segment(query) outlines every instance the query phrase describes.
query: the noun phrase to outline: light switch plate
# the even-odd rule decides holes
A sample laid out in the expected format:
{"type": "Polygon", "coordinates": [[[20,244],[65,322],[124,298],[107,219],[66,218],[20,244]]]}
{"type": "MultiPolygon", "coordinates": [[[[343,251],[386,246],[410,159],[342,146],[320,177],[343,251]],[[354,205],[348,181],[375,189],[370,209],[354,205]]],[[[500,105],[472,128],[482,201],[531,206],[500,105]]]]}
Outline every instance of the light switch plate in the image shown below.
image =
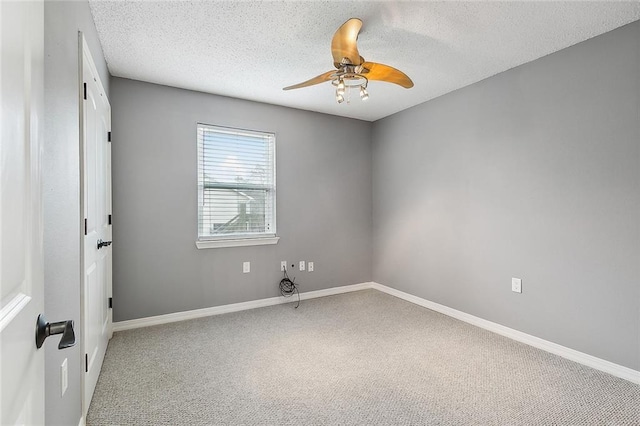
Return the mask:
{"type": "Polygon", "coordinates": [[[314,262],[309,261],[308,263],[307,261],[307,268],[308,272],[313,272],[314,270],[314,262]]]}
{"type": "Polygon", "coordinates": [[[65,393],[68,387],[68,362],[66,357],[60,367],[60,374],[61,394],[61,398],[65,393]]]}
{"type": "Polygon", "coordinates": [[[250,271],[250,262],[243,262],[243,273],[249,273],[250,271]]]}
{"type": "Polygon", "coordinates": [[[512,278],[512,290],[513,292],[522,293],[522,280],[518,278],[512,278]]]}
{"type": "Polygon", "coordinates": [[[305,261],[299,261],[299,270],[301,271],[305,271],[305,261]]]}

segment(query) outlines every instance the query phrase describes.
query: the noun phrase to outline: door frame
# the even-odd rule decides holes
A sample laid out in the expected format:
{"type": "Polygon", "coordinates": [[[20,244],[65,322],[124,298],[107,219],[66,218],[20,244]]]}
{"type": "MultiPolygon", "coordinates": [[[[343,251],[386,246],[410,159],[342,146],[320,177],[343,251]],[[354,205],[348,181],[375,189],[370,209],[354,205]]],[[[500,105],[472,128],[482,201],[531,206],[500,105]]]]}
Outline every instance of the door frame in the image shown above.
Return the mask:
{"type": "MultiPolygon", "coordinates": [[[[80,183],[79,187],[80,209],[80,272],[80,310],[81,338],[81,355],[82,361],[81,380],[82,418],[86,419],[90,403],[85,398],[86,375],[85,343],[85,335],[86,331],[84,326],[86,317],[85,294],[85,230],[84,226],[85,204],[85,164],[84,133],[85,129],[84,122],[84,59],[86,58],[93,73],[97,80],[96,82],[101,92],[107,97],[88,45],[82,31],[78,31],[78,94],[79,116],[79,157],[80,183]]],[[[112,212],[111,167],[111,146],[109,142],[106,157],[106,170],[109,175],[107,191],[109,195],[108,210],[112,212]]],[[[108,268],[107,277],[107,296],[112,299],[112,265],[110,261],[108,268]]],[[[113,334],[113,326],[112,309],[109,309],[107,331],[110,340],[113,334]]]]}

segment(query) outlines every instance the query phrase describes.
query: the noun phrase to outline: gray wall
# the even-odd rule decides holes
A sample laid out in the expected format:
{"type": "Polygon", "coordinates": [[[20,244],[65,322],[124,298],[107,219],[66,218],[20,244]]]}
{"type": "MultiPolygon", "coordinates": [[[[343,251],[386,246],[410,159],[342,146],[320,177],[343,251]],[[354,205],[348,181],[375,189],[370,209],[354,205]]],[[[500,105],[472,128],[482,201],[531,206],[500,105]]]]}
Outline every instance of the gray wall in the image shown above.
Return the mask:
{"type": "Polygon", "coordinates": [[[639,101],[640,95],[640,21],[373,123],[373,277],[374,281],[640,371],[640,159],[639,101]],[[510,277],[523,278],[523,294],[511,293],[510,277]]]}
{"type": "MultiPolygon", "coordinates": [[[[80,316],[80,244],[79,151],[78,30],[83,32],[90,48],[105,90],[109,92],[109,76],[87,1],[57,2],[45,1],[45,137],[43,153],[44,252],[45,256],[45,314],[50,321],[74,319],[78,339],[81,331],[80,316]]],[[[81,377],[83,366],[81,341],[71,349],[57,350],[58,339],[51,338],[45,342],[46,375],[45,380],[45,412],[47,425],[77,425],[81,415],[81,377]],[[67,357],[69,386],[64,397],[60,396],[60,366],[67,357]]]]}
{"type": "Polygon", "coordinates": [[[315,272],[291,272],[302,292],[371,281],[371,229],[372,225],[370,123],[123,79],[113,77],[111,92],[112,110],[114,321],[118,321],[278,296],[281,259],[291,263],[303,260],[315,262],[315,272]],[[197,250],[195,246],[197,231],[197,183],[196,122],[272,132],[276,133],[277,207],[277,234],[281,237],[278,245],[197,250]],[[251,273],[242,274],[242,261],[251,261],[251,273]]]}

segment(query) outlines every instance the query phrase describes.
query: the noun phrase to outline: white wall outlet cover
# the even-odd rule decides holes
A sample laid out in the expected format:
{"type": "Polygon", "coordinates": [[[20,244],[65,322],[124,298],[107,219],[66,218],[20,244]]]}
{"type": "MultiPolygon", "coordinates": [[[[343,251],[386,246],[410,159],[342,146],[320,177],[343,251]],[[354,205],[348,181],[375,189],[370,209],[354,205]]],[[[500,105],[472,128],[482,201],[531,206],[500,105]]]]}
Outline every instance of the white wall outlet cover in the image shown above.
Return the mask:
{"type": "Polygon", "coordinates": [[[280,270],[281,272],[286,271],[287,267],[287,262],[285,261],[281,261],[280,268],[280,270]]]}
{"type": "Polygon", "coordinates": [[[68,362],[66,357],[60,367],[61,389],[61,398],[65,393],[68,387],[68,362]]]}
{"type": "Polygon", "coordinates": [[[522,293],[522,280],[518,278],[512,278],[512,290],[513,292],[522,293]]]}
{"type": "Polygon", "coordinates": [[[305,269],[305,261],[300,261],[299,264],[299,269],[300,271],[304,271],[305,269]]]}
{"type": "Polygon", "coordinates": [[[307,268],[308,272],[313,272],[314,270],[314,262],[307,262],[307,268]]]}
{"type": "Polygon", "coordinates": [[[249,273],[250,271],[250,262],[243,262],[243,273],[249,273]]]}

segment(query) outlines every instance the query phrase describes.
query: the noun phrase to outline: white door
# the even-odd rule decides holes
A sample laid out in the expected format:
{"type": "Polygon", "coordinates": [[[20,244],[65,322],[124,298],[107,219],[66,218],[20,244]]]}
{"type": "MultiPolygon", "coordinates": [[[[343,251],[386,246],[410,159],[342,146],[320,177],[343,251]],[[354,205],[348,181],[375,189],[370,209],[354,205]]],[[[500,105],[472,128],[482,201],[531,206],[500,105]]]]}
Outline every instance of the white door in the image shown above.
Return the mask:
{"type": "Polygon", "coordinates": [[[43,281],[43,245],[40,154],[44,123],[43,110],[43,62],[44,58],[43,15],[43,1],[7,2],[1,1],[0,6],[0,82],[1,111],[0,116],[0,368],[0,425],[44,425],[44,348],[36,349],[35,336],[36,319],[44,308],[43,281]]]}
{"type": "Polygon", "coordinates": [[[111,199],[110,144],[108,140],[110,129],[110,106],[84,38],[81,36],[83,56],[82,75],[84,97],[83,104],[82,134],[83,170],[83,204],[85,225],[83,271],[82,305],[83,337],[85,356],[85,373],[83,383],[83,415],[87,413],[98,378],[111,332],[111,311],[109,307],[109,299],[111,295],[111,199]],[[98,246],[101,241],[109,245],[98,246]]]}

